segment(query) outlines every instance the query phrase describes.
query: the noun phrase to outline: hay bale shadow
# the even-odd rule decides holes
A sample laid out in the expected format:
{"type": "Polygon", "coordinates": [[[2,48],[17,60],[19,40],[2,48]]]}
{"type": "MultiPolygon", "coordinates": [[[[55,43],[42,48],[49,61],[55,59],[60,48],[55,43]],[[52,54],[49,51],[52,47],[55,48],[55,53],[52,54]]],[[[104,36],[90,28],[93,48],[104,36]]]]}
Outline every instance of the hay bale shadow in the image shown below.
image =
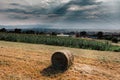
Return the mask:
{"type": "Polygon", "coordinates": [[[58,74],[63,73],[66,71],[64,70],[57,69],[53,66],[52,65],[48,66],[48,67],[43,69],[40,73],[43,75],[41,76],[51,77],[49,76],[54,76],[58,74]]]}
{"type": "Polygon", "coordinates": [[[71,53],[70,51],[66,50],[62,50],[54,52],[51,58],[51,63],[53,64],[49,66],[41,71],[41,74],[44,76],[53,76],[57,74],[65,72],[73,63],[74,59],[74,57],[71,53]]]}

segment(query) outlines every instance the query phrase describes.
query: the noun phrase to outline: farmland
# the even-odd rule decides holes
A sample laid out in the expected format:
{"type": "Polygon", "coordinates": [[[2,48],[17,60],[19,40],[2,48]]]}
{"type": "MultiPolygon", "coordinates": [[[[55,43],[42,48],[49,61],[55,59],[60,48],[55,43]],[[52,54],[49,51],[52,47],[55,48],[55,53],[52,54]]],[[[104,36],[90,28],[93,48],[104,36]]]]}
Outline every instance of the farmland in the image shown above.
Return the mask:
{"type": "Polygon", "coordinates": [[[12,42],[0,41],[0,80],[119,80],[120,78],[120,54],[119,52],[103,51],[90,50],[71,48],[45,45],[37,44],[20,43],[12,42]],[[57,50],[61,50],[62,49],[66,49],[71,51],[75,57],[74,63],[67,71],[63,72],[57,72],[53,70],[50,70],[49,67],[51,65],[51,61],[50,61],[52,53],[57,50]]]}
{"type": "Polygon", "coordinates": [[[9,33],[0,33],[0,40],[10,41],[17,42],[33,43],[36,44],[45,44],[50,45],[61,46],[68,47],[77,48],[88,49],[93,50],[108,51],[113,51],[120,52],[120,46],[114,45],[113,45],[107,41],[102,42],[94,40],[90,40],[78,38],[66,37],[49,36],[41,35],[29,34],[25,34],[9,33]]]}

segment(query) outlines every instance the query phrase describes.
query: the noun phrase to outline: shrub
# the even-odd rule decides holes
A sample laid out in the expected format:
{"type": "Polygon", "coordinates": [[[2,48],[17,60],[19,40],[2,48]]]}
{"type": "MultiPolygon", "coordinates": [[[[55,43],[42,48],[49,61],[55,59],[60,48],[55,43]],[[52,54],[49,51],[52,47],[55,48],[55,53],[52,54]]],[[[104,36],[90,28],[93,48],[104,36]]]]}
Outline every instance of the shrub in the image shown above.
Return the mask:
{"type": "Polygon", "coordinates": [[[119,39],[118,41],[118,38],[114,37],[112,38],[112,42],[117,43],[118,43],[119,39]]]}
{"type": "Polygon", "coordinates": [[[104,38],[103,37],[103,32],[98,32],[97,34],[97,38],[100,39],[104,38]]]}

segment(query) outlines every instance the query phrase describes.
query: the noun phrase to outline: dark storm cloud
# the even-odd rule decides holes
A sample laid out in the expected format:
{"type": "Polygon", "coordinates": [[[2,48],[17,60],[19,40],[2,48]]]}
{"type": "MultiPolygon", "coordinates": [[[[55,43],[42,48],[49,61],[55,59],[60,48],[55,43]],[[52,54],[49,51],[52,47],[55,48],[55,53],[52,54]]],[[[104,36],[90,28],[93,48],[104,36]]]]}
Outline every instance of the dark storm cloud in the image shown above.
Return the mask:
{"type": "Polygon", "coordinates": [[[22,6],[20,4],[16,3],[10,3],[9,5],[18,6],[22,6]]]}
{"type": "MultiPolygon", "coordinates": [[[[20,2],[15,2],[15,0],[14,0],[13,4],[11,1],[9,4],[5,4],[10,7],[8,7],[0,8],[0,15],[6,13],[8,18],[18,20],[28,20],[28,21],[33,18],[35,21],[35,19],[39,21],[39,22],[43,21],[44,22],[60,22],[58,21],[65,22],[82,22],[99,21],[99,20],[104,21],[108,21],[112,20],[116,18],[116,19],[120,19],[119,17],[120,12],[118,9],[118,12],[109,12],[113,10],[112,9],[108,7],[103,5],[103,2],[99,2],[95,0],[69,0],[65,3],[64,4],[58,3],[51,3],[49,2],[47,3],[43,1],[38,1],[41,3],[37,4],[37,1],[34,5],[22,4],[25,2],[22,2],[23,0],[20,2]],[[44,4],[40,4],[43,2],[44,2],[44,4]],[[11,15],[11,14],[15,14],[16,15],[11,15]],[[62,5],[59,5],[60,4],[62,5]]],[[[35,3],[34,2],[35,1],[29,0],[32,1],[31,3],[35,3]]],[[[56,0],[56,1],[60,1],[61,0],[56,0]]],[[[4,6],[3,3],[2,5],[4,6]]],[[[34,0],[36,1],[38,0],[34,0]]],[[[48,0],[44,0],[46,1],[48,0]]],[[[51,1],[53,0],[49,0],[51,1]]],[[[67,0],[63,0],[65,1],[67,0]]],[[[55,2],[54,0],[53,1],[55,2]]]]}
{"type": "MultiPolygon", "coordinates": [[[[50,19],[54,18],[58,18],[58,19],[62,17],[66,20],[70,21],[75,20],[81,20],[90,18],[93,19],[99,16],[98,14],[94,15],[93,14],[91,15],[84,12],[88,11],[90,14],[90,12],[98,10],[100,3],[99,3],[94,0],[72,0],[67,3],[61,6],[59,6],[55,8],[37,8],[34,6],[31,7],[31,6],[22,5],[17,3],[11,3],[8,5],[17,6],[20,8],[12,8],[4,9],[2,10],[1,8],[0,12],[14,13],[25,14],[25,15],[27,14],[31,14],[33,16],[39,16],[39,17],[44,14],[45,15],[46,15],[49,20],[50,17],[50,19]],[[73,7],[73,11],[72,9],[73,7]]],[[[19,19],[19,15],[18,17],[16,16],[15,15],[14,20],[15,18],[19,19]]],[[[21,17],[20,19],[22,19],[21,17]]]]}
{"type": "Polygon", "coordinates": [[[100,14],[99,15],[100,9],[99,10],[101,2],[95,2],[95,0],[74,0],[72,1],[71,1],[63,6],[59,8],[56,8],[53,13],[59,15],[60,16],[64,16],[65,18],[64,19],[68,21],[78,21],[85,20],[89,20],[97,18],[99,18],[100,14]],[[93,14],[91,13],[96,12],[96,14],[93,14]],[[86,13],[87,12],[89,13],[86,13]]]}
{"type": "Polygon", "coordinates": [[[0,12],[4,12],[11,13],[22,13],[27,14],[28,12],[22,9],[15,8],[13,9],[1,9],[0,12]]]}
{"type": "Polygon", "coordinates": [[[10,15],[7,17],[14,19],[24,20],[29,19],[29,18],[30,17],[26,16],[14,15],[10,15]]]}

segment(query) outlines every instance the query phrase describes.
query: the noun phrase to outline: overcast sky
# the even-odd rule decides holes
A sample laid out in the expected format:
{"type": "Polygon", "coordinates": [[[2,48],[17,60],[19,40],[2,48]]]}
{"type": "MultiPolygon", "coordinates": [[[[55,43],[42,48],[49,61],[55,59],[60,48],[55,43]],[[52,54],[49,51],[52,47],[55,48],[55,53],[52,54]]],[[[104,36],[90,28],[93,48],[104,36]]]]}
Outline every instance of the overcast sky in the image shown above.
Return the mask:
{"type": "Polygon", "coordinates": [[[72,27],[74,24],[74,27],[81,28],[98,28],[102,29],[106,28],[116,29],[120,29],[120,0],[0,0],[0,25],[26,25],[41,24],[54,25],[54,27],[68,27],[66,26],[72,27]],[[82,26],[84,25],[85,27],[82,26]]]}

